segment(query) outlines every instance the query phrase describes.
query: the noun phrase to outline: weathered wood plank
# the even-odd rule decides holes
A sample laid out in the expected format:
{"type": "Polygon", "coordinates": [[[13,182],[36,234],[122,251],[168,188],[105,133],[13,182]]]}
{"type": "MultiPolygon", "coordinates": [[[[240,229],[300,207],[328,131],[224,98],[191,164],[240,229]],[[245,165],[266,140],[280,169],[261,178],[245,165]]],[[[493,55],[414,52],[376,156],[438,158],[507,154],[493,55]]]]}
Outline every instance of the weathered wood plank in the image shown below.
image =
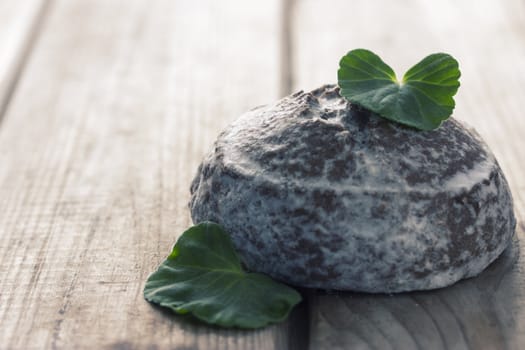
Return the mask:
{"type": "Polygon", "coordinates": [[[429,53],[439,51],[449,52],[459,59],[462,72],[461,87],[457,96],[457,106],[454,115],[474,126],[486,140],[496,155],[511,185],[519,221],[516,240],[500,259],[478,277],[441,290],[422,293],[409,293],[392,296],[345,293],[333,295],[314,293],[310,299],[311,331],[311,348],[316,349],[525,349],[525,262],[518,258],[520,250],[525,250],[525,197],[525,154],[520,150],[525,149],[525,124],[521,106],[525,98],[525,21],[525,4],[521,1],[472,0],[435,2],[422,0],[384,1],[353,1],[335,0],[321,3],[313,0],[305,0],[296,3],[294,29],[295,89],[311,89],[324,83],[335,82],[338,59],[348,50],[358,47],[365,47],[377,52],[400,73],[429,53]]]}
{"type": "Polygon", "coordinates": [[[210,148],[220,129],[247,109],[276,99],[279,91],[279,5],[278,1],[250,2],[232,0],[216,1],[170,0],[150,2],[137,0],[56,0],[11,103],[0,140],[0,343],[2,348],[125,349],[129,348],[168,349],[286,349],[292,346],[288,334],[295,333],[293,322],[251,332],[218,329],[193,323],[152,306],[143,300],[142,291],[146,278],[166,256],[177,237],[190,223],[187,206],[190,182],[202,157],[210,148]]]}
{"type": "Polygon", "coordinates": [[[313,294],[310,300],[311,316],[311,344],[313,349],[368,349],[521,349],[523,345],[523,313],[522,309],[524,294],[523,266],[516,264],[519,253],[519,245],[516,240],[511,248],[500,258],[478,277],[460,282],[451,287],[430,292],[405,293],[391,296],[385,295],[370,295],[355,293],[344,293],[329,295],[318,292],[313,294]]]}
{"type": "Polygon", "coordinates": [[[21,0],[19,1],[4,1],[0,2],[0,95],[0,121],[7,105],[10,95],[11,95],[21,70],[38,30],[40,21],[44,18],[46,0],[21,0]]]}

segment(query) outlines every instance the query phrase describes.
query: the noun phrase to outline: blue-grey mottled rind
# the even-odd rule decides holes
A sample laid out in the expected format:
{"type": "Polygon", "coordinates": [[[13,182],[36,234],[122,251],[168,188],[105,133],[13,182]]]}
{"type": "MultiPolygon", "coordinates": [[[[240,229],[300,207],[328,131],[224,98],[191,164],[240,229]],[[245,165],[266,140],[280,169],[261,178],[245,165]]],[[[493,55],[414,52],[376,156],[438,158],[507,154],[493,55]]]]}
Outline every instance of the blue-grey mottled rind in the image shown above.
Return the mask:
{"type": "Polygon", "coordinates": [[[271,105],[257,108],[245,114],[220,134],[213,150],[202,163],[191,187],[191,212],[194,223],[209,220],[222,224],[230,234],[246,266],[251,270],[266,273],[275,278],[294,285],[327,289],[373,292],[397,292],[445,287],[463,278],[477,275],[507,247],[515,229],[512,199],[506,180],[493,155],[477,133],[451,118],[435,131],[418,131],[380,118],[347,102],[339,96],[337,87],[327,85],[308,93],[298,92],[271,105]]]}

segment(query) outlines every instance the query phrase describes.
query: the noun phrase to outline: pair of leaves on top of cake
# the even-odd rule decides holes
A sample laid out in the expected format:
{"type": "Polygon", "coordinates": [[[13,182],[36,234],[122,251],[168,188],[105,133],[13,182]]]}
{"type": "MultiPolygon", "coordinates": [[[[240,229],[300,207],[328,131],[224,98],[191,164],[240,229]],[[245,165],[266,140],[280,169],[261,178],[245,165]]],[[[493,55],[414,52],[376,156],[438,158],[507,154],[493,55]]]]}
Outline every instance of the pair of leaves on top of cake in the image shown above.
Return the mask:
{"type": "Polygon", "coordinates": [[[456,93],[460,85],[459,81],[460,73],[457,61],[450,55],[443,53],[431,54],[409,69],[399,81],[391,67],[382,61],[380,57],[368,50],[362,49],[356,49],[347,53],[340,61],[340,67],[338,71],[338,83],[340,87],[340,93],[351,102],[370,110],[387,119],[422,130],[431,130],[436,128],[451,115],[455,105],[453,97],[456,93]]]}

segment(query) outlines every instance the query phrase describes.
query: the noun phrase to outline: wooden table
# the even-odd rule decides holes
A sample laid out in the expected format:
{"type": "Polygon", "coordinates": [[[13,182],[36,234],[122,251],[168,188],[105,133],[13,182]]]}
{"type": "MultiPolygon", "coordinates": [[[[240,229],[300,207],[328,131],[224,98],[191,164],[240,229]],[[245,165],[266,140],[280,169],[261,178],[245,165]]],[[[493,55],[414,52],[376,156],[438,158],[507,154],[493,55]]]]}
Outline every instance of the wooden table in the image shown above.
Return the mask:
{"type": "Polygon", "coordinates": [[[1,0],[0,7],[0,349],[271,349],[472,349],[525,349],[525,265],[518,252],[524,248],[525,190],[525,5],[524,0],[383,0],[282,0],[249,1],[235,0],[1,0]],[[512,188],[518,220],[517,237],[510,248],[480,276],[437,291],[395,295],[333,294],[307,290],[305,301],[286,322],[257,331],[224,330],[198,324],[151,306],[141,296],[145,279],[165,257],[180,233],[191,224],[188,211],[189,185],[199,163],[221,129],[250,107],[271,102],[297,89],[308,90],[335,81],[339,57],[356,46],[372,49],[401,72],[430,52],[441,51],[453,54],[460,62],[463,73],[454,116],[473,124],[493,149],[512,188]]]}

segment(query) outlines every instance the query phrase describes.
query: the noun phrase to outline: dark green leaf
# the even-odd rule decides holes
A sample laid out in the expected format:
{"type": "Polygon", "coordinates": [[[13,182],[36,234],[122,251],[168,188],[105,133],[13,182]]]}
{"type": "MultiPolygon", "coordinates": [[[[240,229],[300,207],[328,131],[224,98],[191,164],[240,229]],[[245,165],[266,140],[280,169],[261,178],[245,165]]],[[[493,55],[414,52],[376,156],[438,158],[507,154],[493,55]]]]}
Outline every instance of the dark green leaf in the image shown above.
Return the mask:
{"type": "Polygon", "coordinates": [[[146,300],[169,308],[180,314],[189,313],[203,321],[225,327],[258,328],[268,324],[284,320],[295,305],[300,302],[301,296],[293,289],[277,282],[262,274],[245,272],[235,251],[229,236],[219,225],[209,222],[205,222],[192,227],[183,233],[175,245],[171,254],[148,279],[144,291],[146,300]]]}
{"type": "Polygon", "coordinates": [[[455,104],[453,97],[458,90],[460,73],[457,61],[450,55],[443,53],[429,55],[406,72],[401,82],[398,81],[394,72],[381,58],[372,52],[364,49],[357,49],[349,52],[341,59],[338,74],[338,81],[341,91],[341,95],[345,97],[351,102],[370,110],[385,118],[423,130],[435,129],[452,114],[455,104]]]}

